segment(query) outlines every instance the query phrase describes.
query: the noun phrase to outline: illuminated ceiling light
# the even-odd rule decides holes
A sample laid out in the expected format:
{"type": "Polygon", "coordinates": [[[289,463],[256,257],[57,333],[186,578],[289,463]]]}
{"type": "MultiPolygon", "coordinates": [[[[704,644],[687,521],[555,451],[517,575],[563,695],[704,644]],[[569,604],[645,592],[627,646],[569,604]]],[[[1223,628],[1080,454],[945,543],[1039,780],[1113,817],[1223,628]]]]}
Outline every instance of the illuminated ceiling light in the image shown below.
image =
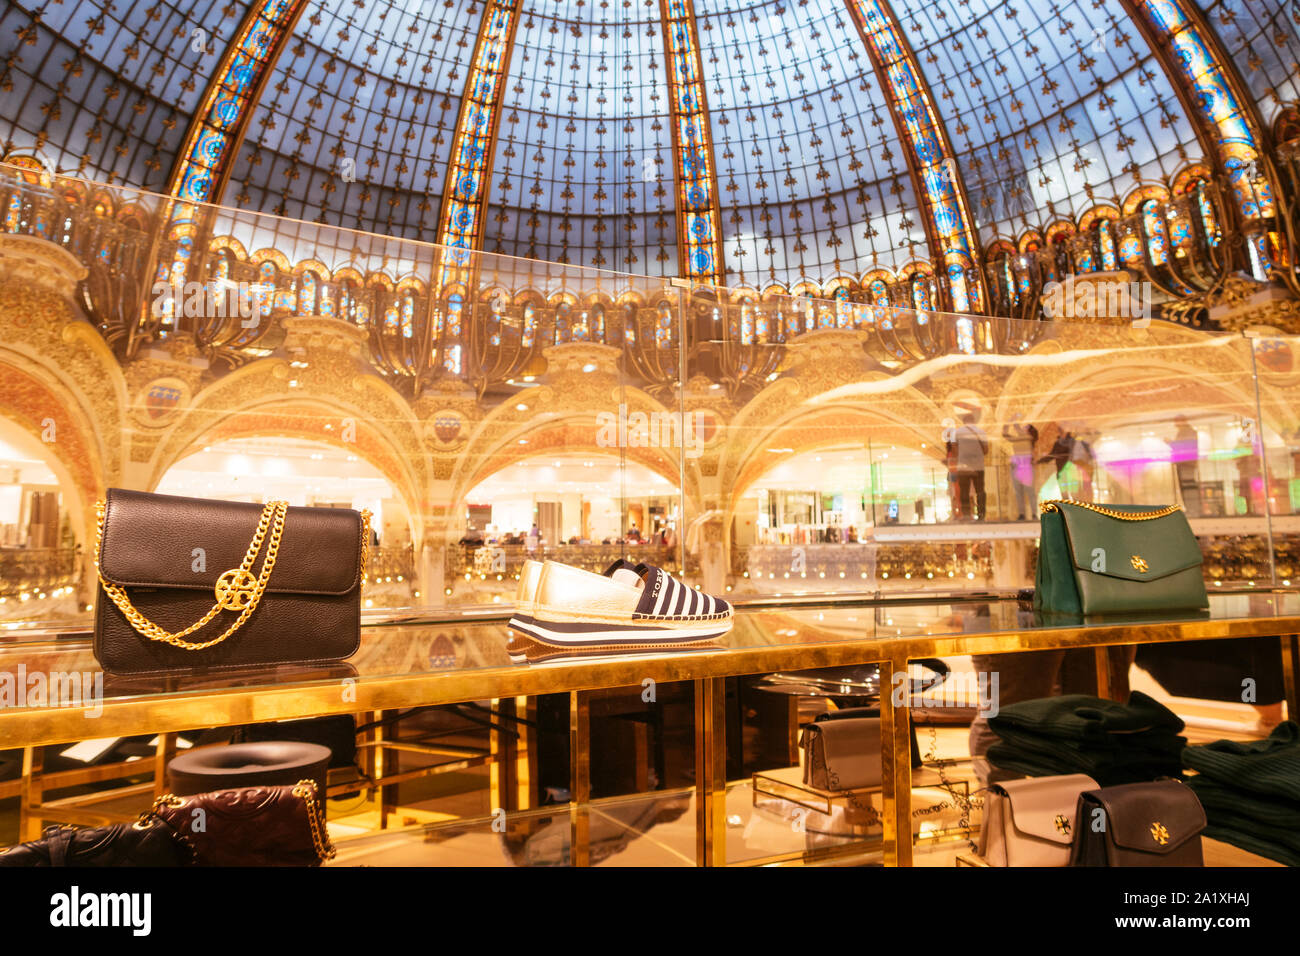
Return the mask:
{"type": "Polygon", "coordinates": [[[517,411],[524,411],[528,410],[528,406],[524,403],[520,403],[515,406],[517,411]]]}

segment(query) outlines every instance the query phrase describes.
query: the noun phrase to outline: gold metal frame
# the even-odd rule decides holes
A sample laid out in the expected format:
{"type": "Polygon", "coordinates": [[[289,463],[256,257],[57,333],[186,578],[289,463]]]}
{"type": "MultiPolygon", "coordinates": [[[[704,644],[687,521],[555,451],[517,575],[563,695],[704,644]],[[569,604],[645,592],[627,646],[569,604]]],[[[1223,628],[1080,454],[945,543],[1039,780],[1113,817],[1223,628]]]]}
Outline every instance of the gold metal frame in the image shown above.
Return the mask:
{"type": "MultiPolygon", "coordinates": [[[[99,718],[88,718],[79,708],[0,709],[0,749],[24,749],[19,795],[30,819],[38,823],[42,807],[41,746],[101,737],[172,733],[197,726],[218,726],[564,692],[570,694],[573,863],[586,864],[590,795],[590,711],[586,691],[637,686],[647,677],[659,682],[691,681],[695,684],[696,810],[696,864],[713,866],[726,864],[726,773],[725,678],[799,668],[878,663],[887,674],[906,672],[911,661],[927,658],[1089,647],[1097,653],[1099,695],[1109,696],[1111,684],[1106,648],[1113,645],[1278,636],[1289,714],[1297,714],[1297,673],[1300,668],[1300,616],[1095,625],[1012,630],[983,634],[943,634],[636,657],[577,660],[540,667],[497,667],[356,679],[354,701],[344,701],[336,683],[254,686],[191,694],[171,693],[138,698],[106,699],[99,718]]],[[[897,704],[885,693],[881,699],[882,745],[883,857],[886,865],[912,865],[910,703],[897,704]]],[[[90,767],[86,780],[108,770],[90,767]]],[[[376,755],[386,750],[382,738],[373,746],[376,755]]],[[[166,766],[161,753],[154,766],[166,766]]]]}

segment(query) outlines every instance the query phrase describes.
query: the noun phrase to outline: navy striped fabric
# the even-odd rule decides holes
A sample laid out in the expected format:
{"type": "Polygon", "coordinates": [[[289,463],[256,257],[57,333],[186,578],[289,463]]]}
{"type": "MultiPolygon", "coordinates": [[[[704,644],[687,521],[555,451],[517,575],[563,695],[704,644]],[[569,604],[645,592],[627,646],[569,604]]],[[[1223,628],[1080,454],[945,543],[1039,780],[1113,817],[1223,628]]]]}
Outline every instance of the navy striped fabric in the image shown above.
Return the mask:
{"type": "Polygon", "coordinates": [[[731,610],[728,602],[688,587],[673,578],[661,569],[654,567],[645,567],[643,574],[644,590],[635,612],[634,617],[705,619],[724,616],[731,610]]]}

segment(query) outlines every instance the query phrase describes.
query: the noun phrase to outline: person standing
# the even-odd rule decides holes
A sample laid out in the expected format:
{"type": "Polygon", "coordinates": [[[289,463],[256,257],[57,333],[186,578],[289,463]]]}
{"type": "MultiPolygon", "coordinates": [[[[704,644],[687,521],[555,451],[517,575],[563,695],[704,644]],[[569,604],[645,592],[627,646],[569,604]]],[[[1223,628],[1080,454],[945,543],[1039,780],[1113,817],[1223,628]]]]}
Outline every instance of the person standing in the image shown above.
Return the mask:
{"type": "Polygon", "coordinates": [[[951,508],[950,520],[955,521],[963,520],[964,515],[959,497],[957,456],[958,448],[955,438],[955,428],[945,429],[945,460],[948,482],[948,491],[951,508]]]}
{"type": "Polygon", "coordinates": [[[1037,460],[1037,464],[1051,464],[1055,471],[1058,487],[1058,494],[1063,498],[1072,498],[1066,467],[1069,463],[1074,445],[1075,437],[1072,432],[1063,426],[1058,426],[1057,436],[1051,448],[1046,455],[1037,460]]]}
{"type": "Polygon", "coordinates": [[[1079,476],[1080,488],[1079,501],[1093,502],[1093,479],[1096,465],[1096,461],[1091,445],[1083,436],[1082,431],[1076,430],[1070,452],[1070,461],[1074,466],[1079,476]]]}
{"type": "Polygon", "coordinates": [[[961,514],[982,521],[986,519],[985,464],[989,446],[987,434],[975,424],[976,418],[974,413],[968,412],[961,415],[961,426],[956,429],[954,436],[956,448],[956,474],[961,514]],[[972,511],[972,489],[974,493],[974,511],[972,511]]]}
{"type": "Polygon", "coordinates": [[[1033,517],[1036,494],[1034,486],[1034,454],[1039,432],[1033,425],[1021,424],[1018,415],[1003,428],[1003,436],[1011,446],[1011,477],[1016,503],[1018,521],[1026,520],[1026,516],[1033,517]]]}
{"type": "Polygon", "coordinates": [[[1173,463],[1185,509],[1189,517],[1199,516],[1201,512],[1199,473],[1199,441],[1198,434],[1184,415],[1179,415],[1173,420],[1176,428],[1173,440],[1169,442],[1171,457],[1173,463]]]}

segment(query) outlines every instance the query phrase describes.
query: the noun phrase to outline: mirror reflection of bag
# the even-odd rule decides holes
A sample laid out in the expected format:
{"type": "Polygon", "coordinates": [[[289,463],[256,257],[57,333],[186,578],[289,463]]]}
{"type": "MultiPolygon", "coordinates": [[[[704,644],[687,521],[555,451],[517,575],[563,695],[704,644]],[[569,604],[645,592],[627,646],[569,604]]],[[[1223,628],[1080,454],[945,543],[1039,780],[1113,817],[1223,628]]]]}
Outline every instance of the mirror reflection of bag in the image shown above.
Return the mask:
{"type": "Polygon", "coordinates": [[[1196,539],[1180,506],[1155,507],[1128,505],[1102,506],[1084,502],[1056,500],[1041,503],[1040,542],[1034,597],[1035,610],[1064,614],[1108,614],[1134,612],[1182,611],[1206,608],[1209,604],[1202,573],[1202,556],[1196,539]]]}
{"type": "Polygon", "coordinates": [[[992,784],[985,799],[979,853],[992,866],[1029,866],[1062,867],[1069,865],[1071,846],[1076,830],[1076,813],[1080,793],[1097,788],[1097,782],[1083,773],[1005,781],[992,784]]]}
{"type": "Polygon", "coordinates": [[[800,741],[804,751],[803,781],[807,785],[821,790],[838,791],[881,786],[881,721],[877,718],[846,718],[816,722],[803,727],[800,741]]]}
{"type": "Polygon", "coordinates": [[[1070,866],[1202,867],[1203,863],[1201,834],[1207,823],[1204,810],[1194,791],[1179,780],[1165,780],[1127,784],[1086,791],[1080,794],[1076,815],[1077,835],[1071,851],[1070,866]]]}
{"type": "Polygon", "coordinates": [[[95,614],[94,653],[104,670],[116,674],[186,674],[195,670],[338,661],[356,653],[360,638],[360,598],[369,545],[369,513],[343,509],[290,507],[284,502],[256,504],[166,496],[110,488],[99,513],[96,559],[100,583],[95,614]]]}

